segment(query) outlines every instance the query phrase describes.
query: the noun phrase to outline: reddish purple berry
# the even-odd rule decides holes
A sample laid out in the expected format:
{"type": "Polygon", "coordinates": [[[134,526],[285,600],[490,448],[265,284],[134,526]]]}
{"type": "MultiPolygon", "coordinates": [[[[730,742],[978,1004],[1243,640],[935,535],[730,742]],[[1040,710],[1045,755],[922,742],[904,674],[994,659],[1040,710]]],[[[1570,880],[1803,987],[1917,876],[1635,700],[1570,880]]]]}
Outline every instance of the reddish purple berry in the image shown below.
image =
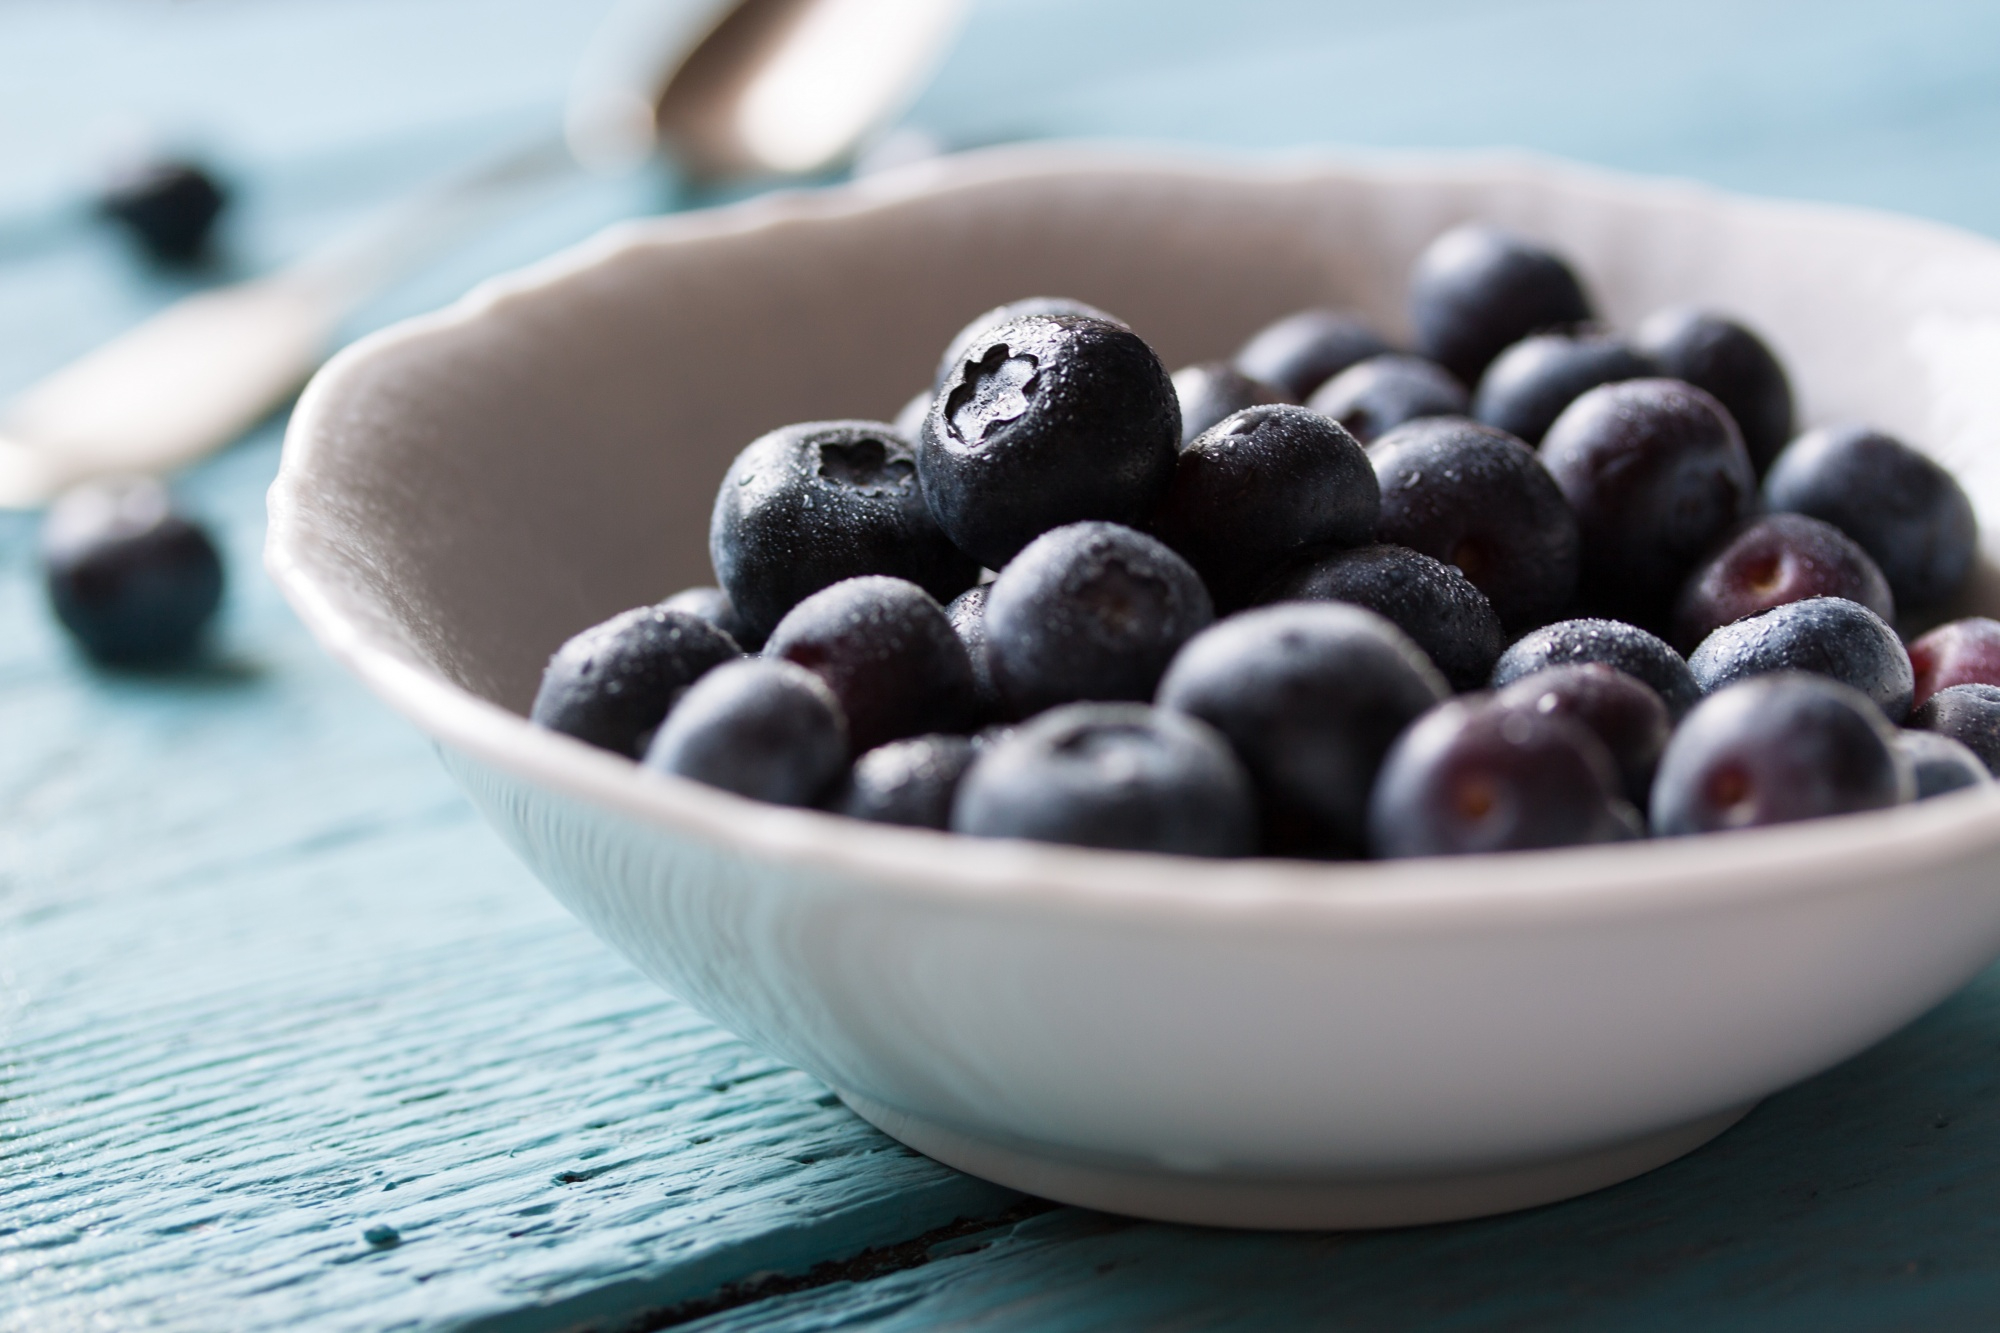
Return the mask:
{"type": "Polygon", "coordinates": [[[1599,663],[1581,663],[1546,668],[1520,679],[1497,693],[1498,703],[1545,714],[1572,718],[1590,729],[1606,747],[1618,769],[1626,796],[1639,808],[1644,810],[1656,767],[1674,726],[1669,711],[1657,692],[1636,678],[1599,663]]]}
{"type": "Polygon", "coordinates": [[[1942,624],[1907,645],[1915,680],[1914,705],[1918,706],[1939,690],[1961,684],[2000,685],[2000,621],[1982,617],[1972,617],[1942,624]]]}
{"type": "Polygon", "coordinates": [[[1388,753],[1371,799],[1368,818],[1370,851],[1379,858],[1492,852],[1618,841],[1639,836],[1638,816],[1620,794],[1620,781],[1612,757],[1589,728],[1567,717],[1498,705],[1490,696],[1473,696],[1442,703],[1406,731],[1388,753]]]}
{"type": "Polygon", "coordinates": [[[1834,680],[1803,673],[1779,673],[1737,683],[1708,697],[1689,714],[1669,742],[1654,782],[1650,822],[1655,835],[1672,836],[1752,827],[1888,807],[1914,799],[1913,777],[1895,753],[1895,731],[1866,696],[1834,680]]]}
{"type": "Polygon", "coordinates": [[[1690,577],[1677,602],[1674,623],[1676,645],[1688,652],[1719,627],[1780,605],[1818,596],[1842,597],[1866,606],[1886,621],[1894,622],[1895,604],[1886,579],[1867,553],[1832,525],[1800,514],[1780,513],[1753,520],[1701,564],[1690,577]]]}

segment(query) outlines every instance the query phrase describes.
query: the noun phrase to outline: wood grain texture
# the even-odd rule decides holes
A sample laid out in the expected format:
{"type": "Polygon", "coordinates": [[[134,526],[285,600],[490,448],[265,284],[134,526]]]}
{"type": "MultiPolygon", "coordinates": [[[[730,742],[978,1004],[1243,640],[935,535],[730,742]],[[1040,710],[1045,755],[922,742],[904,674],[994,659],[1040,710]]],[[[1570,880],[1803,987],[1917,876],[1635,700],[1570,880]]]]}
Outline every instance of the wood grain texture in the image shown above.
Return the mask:
{"type": "Polygon", "coordinates": [[[1070,1209],[941,1243],[925,1263],[863,1283],[839,1283],[733,1308],[684,1325],[708,1333],[791,1333],[816,1328],[1113,1330],[1130,1328],[1431,1330],[1988,1329],[2000,1303],[2000,973],[1993,972],[1901,1035],[1830,1073],[1770,1100],[1711,1146],[1633,1182],[1562,1204],[1471,1223],[1352,1235],[1257,1235],[1135,1223],[1070,1209]]]}
{"type": "MultiPolygon", "coordinates": [[[[735,1330],[1166,1327],[1383,1329],[1990,1328],[2000,1296],[2000,977],[1990,974],[1903,1035],[1765,1106],[1704,1152],[1611,1192],[1510,1218],[1382,1235],[1263,1237],[1134,1224],[1064,1209],[1019,1219],[1015,1198],[916,1159],[859,1124],[805,1076],[774,1066],[645,984],[561,914],[476,822],[415,734],[370,701],[304,639],[256,570],[262,492],[276,459],[272,429],[188,479],[189,493],[227,532],[235,589],[217,662],[194,675],[103,677],[71,660],[39,607],[27,520],[0,522],[0,1330],[685,1327],[735,1330]]],[[[1901,208],[2000,233],[2000,8],[1975,3],[1757,0],[1606,6],[1587,0],[1413,0],[1407,3],[988,0],[914,118],[954,142],[1068,133],[1161,135],[1230,144],[1521,145],[1756,190],[1901,208]]],[[[6,394],[179,292],[176,281],[140,279],[108,240],[50,206],[22,212],[9,150],[28,145],[38,166],[88,162],[101,107],[176,108],[189,88],[259,131],[247,253],[278,257],[551,114],[590,6],[490,0],[206,7],[23,0],[0,8],[0,106],[49,112],[0,118],[0,387],[6,394]],[[355,79],[387,42],[440,77],[355,79]],[[481,60],[442,39],[478,21],[481,60]],[[259,60],[311,92],[289,106],[259,60]]],[[[649,200],[637,190],[557,199],[375,304],[358,327],[425,308],[649,200]]]]}
{"type": "Polygon", "coordinates": [[[477,821],[418,736],[368,700],[310,645],[256,572],[261,493],[276,460],[270,433],[191,479],[193,504],[221,521],[236,582],[221,651],[209,669],[185,676],[104,676],[80,667],[47,626],[31,576],[28,524],[0,532],[0,786],[13,813],[0,855],[0,985],[4,985],[4,1100],[0,1100],[0,1327],[27,1330],[137,1325],[198,1329],[439,1327],[554,1328],[688,1300],[765,1272],[791,1272],[1009,1206],[1016,1196],[930,1164],[863,1125],[810,1078],[750,1051],[638,977],[565,917],[477,821]]]}
{"type": "Polygon", "coordinates": [[[420,739],[361,695],[303,637],[254,572],[258,494],[274,461],[268,435],[191,478],[193,502],[223,523],[238,579],[217,663],[195,676],[108,677],[80,668],[47,626],[30,575],[27,524],[0,529],[0,784],[13,815],[0,842],[0,1328],[614,1328],[627,1324],[724,1328],[1269,1326],[1308,1315],[1337,1327],[1980,1326],[2000,1297],[2000,977],[1992,974],[1911,1030],[1831,1074],[1772,1101],[1707,1151],[1615,1191],[1513,1218],[1367,1237],[1260,1237],[1118,1222],[1069,1209],[953,1238],[878,1274],[755,1300],[760,1274],[798,1273],[1014,1206],[1014,1197],[919,1160],[857,1122],[811,1079],[760,1057],[657,992],[570,923],[474,820],[420,739]]]}

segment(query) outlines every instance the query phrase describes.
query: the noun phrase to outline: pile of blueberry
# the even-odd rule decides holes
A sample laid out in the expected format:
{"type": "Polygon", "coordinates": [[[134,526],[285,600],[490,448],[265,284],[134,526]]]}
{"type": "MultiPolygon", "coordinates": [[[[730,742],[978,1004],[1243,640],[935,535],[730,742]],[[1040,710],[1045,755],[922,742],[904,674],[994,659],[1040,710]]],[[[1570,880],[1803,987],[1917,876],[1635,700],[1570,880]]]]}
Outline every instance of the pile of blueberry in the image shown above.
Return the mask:
{"type": "Polygon", "coordinates": [[[1408,298],[1415,350],[1400,352],[1352,316],[1314,309],[1277,321],[1224,362],[1168,373],[1150,347],[1115,316],[1071,300],[1037,297],[987,312],[967,326],[897,422],[819,421],[772,431],[739,454],[716,496],[709,543],[720,587],[691,589],[586,630],[554,654],[533,707],[534,721],[679,775],[766,801],[975,835],[1212,856],[1398,857],[1558,846],[1737,828],[1873,809],[1986,782],[2000,759],[2000,621],[1954,620],[1905,646],[1892,624],[1943,607],[1969,578],[1978,538],[1971,504],[1950,474],[1895,438],[1858,426],[1793,433],[1792,394],[1782,365],[1750,329],[1699,309],[1661,311],[1628,336],[1596,323],[1584,287],[1561,257],[1491,226],[1465,226],[1439,237],[1416,262],[1408,298]]]}

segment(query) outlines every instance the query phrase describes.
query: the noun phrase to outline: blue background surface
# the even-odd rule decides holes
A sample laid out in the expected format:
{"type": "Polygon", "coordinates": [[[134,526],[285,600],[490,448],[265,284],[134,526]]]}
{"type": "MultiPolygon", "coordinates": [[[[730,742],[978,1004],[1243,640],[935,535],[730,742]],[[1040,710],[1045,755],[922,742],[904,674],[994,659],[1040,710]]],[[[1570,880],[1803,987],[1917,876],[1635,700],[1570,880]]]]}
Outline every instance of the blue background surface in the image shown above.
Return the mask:
{"type": "MultiPolygon", "coordinates": [[[[0,519],[0,1328],[1048,1327],[1990,1327],[2000,1306],[2000,977],[1991,974],[1897,1039],[1766,1105],[1711,1148],[1627,1187],[1511,1218],[1381,1235],[1262,1237],[1143,1225],[1039,1205],[936,1167],[862,1127],[813,1082],[742,1047],[643,982],[566,919],[470,814],[421,741],[348,682],[306,639],[256,567],[279,420],[181,480],[228,546],[232,596],[211,661],[179,676],[109,676],[82,667],[48,624],[33,581],[31,517],[0,519]]],[[[1183,3],[1160,0],[985,0],[908,122],[952,146],[1078,133],[1236,145],[1520,146],[1746,190],[1898,208],[2000,235],[2000,7],[1969,2],[1588,4],[1581,0],[1183,3]]],[[[0,0],[0,396],[196,286],[293,258],[403,194],[551,124],[602,0],[0,0]],[[200,148],[240,189],[217,269],[194,277],[152,274],[86,213],[95,164],[138,134],[200,148]]],[[[350,333],[439,305],[477,281],[672,198],[667,181],[644,176],[554,188],[358,312],[350,333]]]]}

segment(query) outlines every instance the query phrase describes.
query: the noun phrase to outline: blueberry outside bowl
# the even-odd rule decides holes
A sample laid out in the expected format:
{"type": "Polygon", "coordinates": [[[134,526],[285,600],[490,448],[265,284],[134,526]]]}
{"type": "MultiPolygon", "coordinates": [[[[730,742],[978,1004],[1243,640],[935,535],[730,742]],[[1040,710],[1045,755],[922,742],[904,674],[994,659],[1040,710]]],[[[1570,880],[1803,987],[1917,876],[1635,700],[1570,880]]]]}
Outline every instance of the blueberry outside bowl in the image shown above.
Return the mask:
{"type": "MultiPolygon", "coordinates": [[[[525,722],[542,663],[569,634],[708,576],[704,537],[713,489],[738,448],[791,420],[893,416],[967,315],[1025,294],[1066,293],[1118,313],[1174,366],[1221,357],[1274,315],[1313,304],[1359,306],[1396,336],[1409,261],[1442,228],[1475,216],[1512,226],[1571,255],[1618,327],[1672,302],[1708,303],[1765,331],[1790,363],[1809,422],[1862,418],[1932,449],[2000,529],[2000,247],[1935,225],[1848,210],[1750,201],[1517,157],[1232,159],[1085,147],[1032,147],[944,160],[826,192],[777,195],[717,212],[636,223],[345,351],[314,380],[295,414],[272,499],[268,566],[315,635],[386,701],[431,735],[474,802],[565,904],[617,950],[727,1028],[824,1079],[859,1113],[909,1145],[968,1171],[1060,1200],[1158,1218],[1271,1228],[1394,1225],[1476,1215],[1564,1198],[1650,1170],[1716,1136],[1761,1098],[1863,1049],[1950,994],[2000,952],[2000,791],[1975,790],[1884,813],[1673,842],[1392,864],[1220,863],[946,837],[762,805],[658,774],[525,722]]],[[[2000,577],[1984,562],[1966,610],[2000,611],[2000,577]]]]}

